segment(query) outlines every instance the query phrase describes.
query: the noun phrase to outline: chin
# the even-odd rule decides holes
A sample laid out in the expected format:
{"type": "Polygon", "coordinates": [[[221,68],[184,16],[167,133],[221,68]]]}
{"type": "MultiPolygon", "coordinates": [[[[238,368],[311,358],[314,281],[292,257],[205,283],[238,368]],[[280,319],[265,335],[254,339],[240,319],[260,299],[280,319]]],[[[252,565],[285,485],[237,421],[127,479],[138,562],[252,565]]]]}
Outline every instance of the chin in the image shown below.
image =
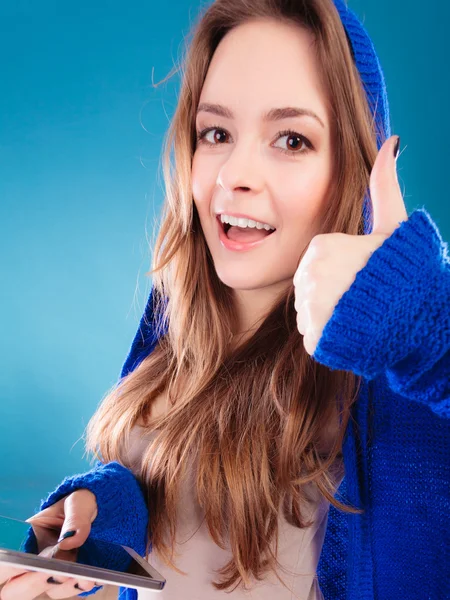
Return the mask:
{"type": "Polygon", "coordinates": [[[219,279],[223,284],[232,289],[237,290],[253,290],[264,289],[280,285],[281,282],[276,278],[270,279],[264,272],[258,273],[249,273],[248,269],[243,270],[240,272],[235,270],[231,271],[227,269],[220,270],[216,268],[216,272],[219,279]]]}
{"type": "Polygon", "coordinates": [[[250,277],[247,271],[240,272],[230,272],[227,270],[216,270],[217,276],[222,283],[228,287],[237,290],[251,290],[266,287],[268,283],[262,274],[260,276],[254,273],[250,277]]]}

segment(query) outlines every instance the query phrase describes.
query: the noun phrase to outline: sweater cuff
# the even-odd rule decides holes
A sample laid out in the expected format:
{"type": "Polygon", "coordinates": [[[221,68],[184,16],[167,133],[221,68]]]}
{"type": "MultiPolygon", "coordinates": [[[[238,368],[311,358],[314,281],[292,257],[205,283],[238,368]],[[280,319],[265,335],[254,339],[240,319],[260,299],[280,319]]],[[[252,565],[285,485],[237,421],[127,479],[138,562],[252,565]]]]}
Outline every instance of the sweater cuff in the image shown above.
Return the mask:
{"type": "Polygon", "coordinates": [[[74,491],[83,488],[88,489],[96,496],[98,513],[96,519],[92,522],[90,536],[98,540],[116,543],[128,546],[144,557],[146,546],[146,536],[148,524],[148,511],[142,488],[132,472],[116,461],[106,464],[97,463],[96,467],[85,474],[70,476],[64,479],[57,489],[52,492],[42,504],[39,510],[43,510],[74,491]]]}
{"type": "MultiPolygon", "coordinates": [[[[81,562],[122,571],[127,567],[125,561],[131,562],[131,558],[123,548],[114,553],[97,551],[102,542],[110,542],[131,547],[141,556],[145,556],[148,521],[148,511],[141,485],[130,471],[114,460],[107,464],[97,463],[96,467],[87,473],[66,477],[63,481],[41,504],[39,511],[43,510],[78,489],[89,489],[96,497],[98,514],[91,526],[89,537],[80,549],[81,562]],[[95,544],[90,538],[98,540],[95,544]]],[[[23,544],[23,551],[38,554],[37,541],[31,526],[23,544]]],[[[98,586],[87,592],[78,595],[85,596],[93,594],[103,586],[98,586]]]]}
{"type": "Polygon", "coordinates": [[[430,334],[443,319],[449,316],[449,285],[450,275],[449,264],[445,260],[446,246],[426,209],[418,209],[396,229],[370,257],[365,267],[357,273],[353,283],[340,299],[322,333],[313,358],[333,370],[347,370],[371,380],[419,348],[426,357],[430,353],[443,354],[447,348],[435,348],[437,337],[430,334]],[[432,311],[427,310],[431,302],[433,307],[432,311]]]}

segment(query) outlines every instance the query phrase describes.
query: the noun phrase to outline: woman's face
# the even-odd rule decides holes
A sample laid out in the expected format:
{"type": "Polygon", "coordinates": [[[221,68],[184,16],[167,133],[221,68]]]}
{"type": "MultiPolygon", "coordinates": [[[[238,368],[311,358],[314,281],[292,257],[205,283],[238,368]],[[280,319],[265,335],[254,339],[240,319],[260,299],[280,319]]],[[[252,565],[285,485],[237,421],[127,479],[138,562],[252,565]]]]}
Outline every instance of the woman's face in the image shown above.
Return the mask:
{"type": "MultiPolygon", "coordinates": [[[[319,78],[319,68],[311,44],[313,39],[311,33],[299,27],[270,20],[259,20],[246,23],[232,30],[223,38],[213,57],[202,89],[196,121],[197,133],[205,129],[210,129],[196,145],[192,167],[193,196],[207,243],[219,278],[226,285],[236,290],[279,289],[291,284],[302,252],[319,230],[319,213],[327,201],[332,173],[331,138],[326,96],[319,78]],[[275,231],[254,246],[238,245],[232,250],[221,241],[217,213],[246,217],[274,227],[275,231]],[[289,107],[311,111],[319,118],[299,116],[278,110],[289,107]],[[264,118],[272,110],[271,119],[264,118]]],[[[265,229],[252,228],[242,232],[234,228],[227,236],[243,242],[251,236],[260,237],[265,229]]]]}

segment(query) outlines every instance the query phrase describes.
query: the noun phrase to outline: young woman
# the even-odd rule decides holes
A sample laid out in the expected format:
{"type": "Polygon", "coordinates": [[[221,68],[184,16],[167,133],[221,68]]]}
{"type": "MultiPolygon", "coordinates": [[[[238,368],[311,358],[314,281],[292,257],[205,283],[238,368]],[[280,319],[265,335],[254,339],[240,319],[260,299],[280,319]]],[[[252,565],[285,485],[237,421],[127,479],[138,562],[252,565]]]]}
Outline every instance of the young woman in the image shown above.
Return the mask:
{"type": "MultiPolygon", "coordinates": [[[[208,599],[216,597],[271,599],[435,599],[449,597],[450,415],[450,266],[445,244],[429,214],[422,208],[407,216],[397,179],[398,136],[391,136],[385,83],[375,50],[362,24],[341,0],[215,0],[197,24],[185,58],[179,102],[168,134],[165,158],[166,201],[153,257],[153,290],[118,383],[103,400],[88,426],[86,448],[102,458],[92,472],[68,478],[41,504],[42,517],[62,510],[75,491],[90,491],[91,511],[69,509],[74,536],[62,543],[78,548],[89,533],[132,546],[167,578],[163,599],[208,599]]],[[[40,577],[41,590],[56,598],[73,593],[73,579],[55,586],[40,577]]],[[[33,574],[24,574],[4,587],[18,585],[33,574]]],[[[125,598],[136,598],[135,591],[121,589],[125,598]]]]}

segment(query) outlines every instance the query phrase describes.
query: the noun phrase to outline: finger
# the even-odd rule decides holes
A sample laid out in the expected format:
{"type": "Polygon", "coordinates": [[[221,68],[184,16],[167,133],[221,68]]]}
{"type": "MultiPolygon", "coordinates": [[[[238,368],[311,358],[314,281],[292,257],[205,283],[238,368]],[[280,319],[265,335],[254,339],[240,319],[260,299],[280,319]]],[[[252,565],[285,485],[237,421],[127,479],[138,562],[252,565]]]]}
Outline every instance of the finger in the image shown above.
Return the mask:
{"type": "Polygon", "coordinates": [[[64,504],[65,518],[61,533],[59,545],[62,550],[67,550],[80,547],[87,539],[91,529],[91,525],[97,515],[97,507],[95,495],[87,489],[82,489],[76,491],[68,496],[65,500],[64,504]]]}
{"type": "Polygon", "coordinates": [[[306,310],[303,302],[297,309],[296,320],[298,332],[305,337],[307,328],[308,322],[308,318],[306,310]]]}
{"type": "Polygon", "coordinates": [[[77,582],[78,586],[83,590],[81,591],[89,591],[95,587],[101,585],[94,581],[86,580],[82,579],[78,579],[77,582]]]}
{"type": "MultiPolygon", "coordinates": [[[[50,575],[40,572],[29,572],[18,576],[8,581],[1,590],[0,600],[32,600],[48,590],[50,584],[47,581],[50,575]]],[[[59,577],[58,580],[63,581],[63,577],[59,577]]]]}
{"type": "Polygon", "coordinates": [[[398,227],[400,222],[407,220],[407,213],[401,190],[399,185],[397,173],[397,162],[393,152],[398,136],[394,135],[386,140],[380,150],[377,156],[370,175],[370,194],[373,211],[373,226],[372,233],[381,233],[390,234],[398,227]]]}
{"type": "Polygon", "coordinates": [[[1,565],[0,568],[0,585],[5,582],[9,579],[15,577],[28,571],[22,568],[13,568],[5,565],[1,565]]]}
{"type": "Polygon", "coordinates": [[[75,578],[70,578],[62,584],[58,585],[54,585],[46,591],[48,596],[53,599],[69,598],[79,594],[85,591],[89,591],[95,587],[95,583],[91,581],[82,580],[78,580],[75,578]]]}
{"type": "MultiPolygon", "coordinates": [[[[30,522],[34,519],[44,519],[51,518],[52,522],[58,515],[58,509],[62,508],[63,503],[65,498],[61,498],[61,499],[50,506],[32,515],[32,516],[25,520],[26,522],[30,522]]],[[[62,516],[62,509],[61,514],[62,516]]]]}
{"type": "Polygon", "coordinates": [[[64,521],[64,502],[68,495],[66,495],[53,504],[46,508],[36,513],[29,518],[24,521],[35,524],[42,526],[55,527],[59,525],[59,528],[64,521]]]}

